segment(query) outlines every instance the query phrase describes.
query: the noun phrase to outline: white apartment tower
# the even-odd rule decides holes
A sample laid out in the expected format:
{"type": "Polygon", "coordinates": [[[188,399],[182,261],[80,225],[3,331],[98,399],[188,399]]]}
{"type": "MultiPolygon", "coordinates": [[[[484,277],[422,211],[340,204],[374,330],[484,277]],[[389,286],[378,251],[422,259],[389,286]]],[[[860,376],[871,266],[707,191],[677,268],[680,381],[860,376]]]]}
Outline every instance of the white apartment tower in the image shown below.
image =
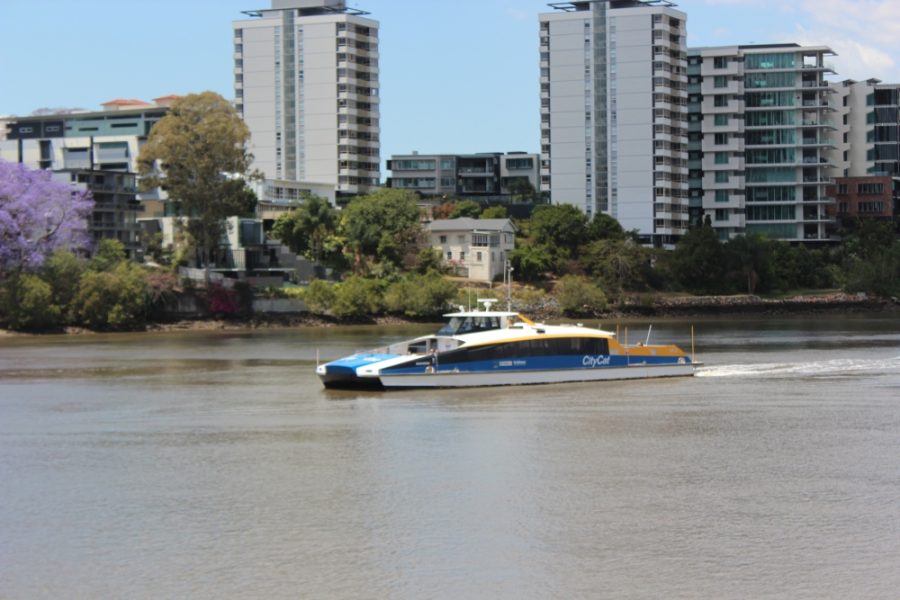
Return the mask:
{"type": "Polygon", "coordinates": [[[251,19],[234,21],[234,72],[236,107],[251,131],[251,150],[255,157],[254,167],[262,172],[267,179],[310,182],[333,185],[339,194],[364,193],[380,181],[378,30],[378,22],[364,17],[367,13],[346,7],[345,0],[272,0],[271,8],[245,12],[251,19]]]}
{"type": "Polygon", "coordinates": [[[588,0],[550,3],[555,12],[540,14],[541,190],[550,192],[552,204],[575,204],[590,217],[601,212],[615,217],[626,230],[637,230],[645,244],[670,245],[686,232],[688,220],[686,16],[666,0],[588,0]]]}
{"type": "Polygon", "coordinates": [[[758,233],[773,239],[814,243],[828,241],[830,220],[825,208],[834,201],[827,192],[834,166],[831,161],[835,148],[835,110],[830,98],[834,91],[824,77],[834,71],[825,61],[825,56],[833,54],[830,48],[782,44],[697,48],[690,50],[690,157],[692,198],[698,199],[706,218],[724,240],[747,233],[758,233]]]}

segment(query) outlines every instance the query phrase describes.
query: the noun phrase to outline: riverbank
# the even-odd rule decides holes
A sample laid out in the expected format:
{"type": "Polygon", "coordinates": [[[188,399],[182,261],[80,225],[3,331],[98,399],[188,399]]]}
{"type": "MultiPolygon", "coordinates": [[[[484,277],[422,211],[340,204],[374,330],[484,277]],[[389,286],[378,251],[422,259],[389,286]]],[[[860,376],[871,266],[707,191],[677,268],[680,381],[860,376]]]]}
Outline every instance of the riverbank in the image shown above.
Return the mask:
{"type": "Polygon", "coordinates": [[[757,315],[768,316],[831,313],[860,313],[894,311],[900,312],[900,303],[896,298],[890,299],[875,298],[862,294],[850,294],[842,292],[830,292],[773,298],[766,298],[754,295],[710,296],[653,296],[641,299],[634,299],[613,311],[620,316],[653,316],[692,317],[726,315],[757,315]]]}
{"type": "MultiPolygon", "coordinates": [[[[839,315],[894,312],[900,315],[900,300],[874,298],[861,294],[848,294],[839,291],[822,294],[797,295],[780,298],[765,298],[753,295],[713,296],[677,296],[651,295],[631,297],[601,313],[583,317],[604,319],[653,317],[662,318],[697,318],[715,316],[797,316],[823,314],[839,315]]],[[[417,320],[393,316],[379,316],[350,320],[310,314],[258,313],[246,318],[194,318],[147,324],[140,332],[243,330],[301,327],[333,327],[351,325],[409,324],[420,322],[433,322],[437,319],[417,320]]],[[[567,319],[552,304],[544,304],[539,307],[525,308],[523,312],[538,320],[550,322],[567,319]]],[[[92,334],[97,332],[79,327],[68,327],[63,330],[40,335],[66,334],[71,335],[92,334]]],[[[17,332],[0,329],[0,338],[5,337],[35,334],[17,332]]]]}

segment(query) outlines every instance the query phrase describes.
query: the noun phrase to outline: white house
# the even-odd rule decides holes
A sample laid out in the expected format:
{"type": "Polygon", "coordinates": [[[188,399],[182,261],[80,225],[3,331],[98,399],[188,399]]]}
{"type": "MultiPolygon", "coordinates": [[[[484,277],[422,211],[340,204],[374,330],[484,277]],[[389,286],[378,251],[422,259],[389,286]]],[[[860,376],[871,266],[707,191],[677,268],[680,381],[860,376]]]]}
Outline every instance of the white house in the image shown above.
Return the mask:
{"type": "Polygon", "coordinates": [[[486,219],[459,218],[435,220],[428,224],[431,246],[440,250],[445,261],[459,273],[470,279],[489,282],[502,275],[509,252],[515,248],[515,226],[510,219],[486,219]]]}

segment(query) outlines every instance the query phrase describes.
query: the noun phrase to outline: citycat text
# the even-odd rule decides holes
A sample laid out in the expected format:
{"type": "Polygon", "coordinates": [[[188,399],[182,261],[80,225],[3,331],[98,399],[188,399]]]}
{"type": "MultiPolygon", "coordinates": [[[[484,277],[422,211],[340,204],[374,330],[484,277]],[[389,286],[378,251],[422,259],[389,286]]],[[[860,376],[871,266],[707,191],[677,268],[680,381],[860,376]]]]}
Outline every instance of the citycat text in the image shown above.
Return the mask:
{"type": "Polygon", "coordinates": [[[583,359],[582,364],[586,367],[610,366],[611,357],[598,355],[599,356],[586,355],[583,359]]]}

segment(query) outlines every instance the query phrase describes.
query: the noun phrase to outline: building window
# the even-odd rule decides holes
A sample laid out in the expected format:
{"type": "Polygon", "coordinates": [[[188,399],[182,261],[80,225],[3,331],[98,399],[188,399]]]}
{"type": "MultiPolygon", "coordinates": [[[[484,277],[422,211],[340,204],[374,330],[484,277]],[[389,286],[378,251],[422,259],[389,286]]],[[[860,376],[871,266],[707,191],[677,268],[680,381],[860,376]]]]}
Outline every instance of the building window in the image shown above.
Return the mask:
{"type": "Polygon", "coordinates": [[[446,255],[447,259],[448,260],[452,260],[452,251],[447,251],[446,255]]]}
{"type": "Polygon", "coordinates": [[[728,96],[724,95],[715,95],[714,98],[714,107],[726,107],[728,104],[728,96]]]}
{"type": "Polygon", "coordinates": [[[728,209],[715,209],[715,221],[728,221],[728,209]]]}
{"type": "Polygon", "coordinates": [[[465,253],[466,252],[462,251],[460,253],[460,261],[464,261],[465,259],[465,253]]]}
{"type": "Polygon", "coordinates": [[[716,114],[714,117],[714,126],[728,126],[729,116],[725,114],[716,114]]]}
{"type": "Polygon", "coordinates": [[[723,88],[727,87],[727,78],[724,76],[715,76],[714,81],[714,88],[723,88]]]}
{"type": "Polygon", "coordinates": [[[481,261],[482,263],[482,252],[476,252],[476,261],[480,263],[481,261]]]}
{"type": "Polygon", "coordinates": [[[884,193],[884,183],[859,183],[858,186],[858,193],[861,195],[876,195],[884,193]]]}
{"type": "Polygon", "coordinates": [[[715,164],[727,164],[729,161],[729,156],[727,152],[715,152],[715,164]]]}
{"type": "Polygon", "coordinates": [[[726,68],[728,64],[728,57],[714,57],[714,68],[719,69],[726,68]]]}
{"type": "Polygon", "coordinates": [[[715,174],[715,183],[727,183],[729,180],[729,171],[716,171],[715,174]]]}
{"type": "Polygon", "coordinates": [[[729,196],[728,190],[715,190],[715,202],[720,203],[724,203],[729,201],[728,195],[729,196]]]}
{"type": "Polygon", "coordinates": [[[724,133],[716,133],[714,137],[714,143],[717,145],[724,145],[728,143],[728,134],[724,133]]]}
{"type": "Polygon", "coordinates": [[[440,243],[442,244],[446,244],[447,242],[447,236],[445,235],[440,235],[440,243]]]}

